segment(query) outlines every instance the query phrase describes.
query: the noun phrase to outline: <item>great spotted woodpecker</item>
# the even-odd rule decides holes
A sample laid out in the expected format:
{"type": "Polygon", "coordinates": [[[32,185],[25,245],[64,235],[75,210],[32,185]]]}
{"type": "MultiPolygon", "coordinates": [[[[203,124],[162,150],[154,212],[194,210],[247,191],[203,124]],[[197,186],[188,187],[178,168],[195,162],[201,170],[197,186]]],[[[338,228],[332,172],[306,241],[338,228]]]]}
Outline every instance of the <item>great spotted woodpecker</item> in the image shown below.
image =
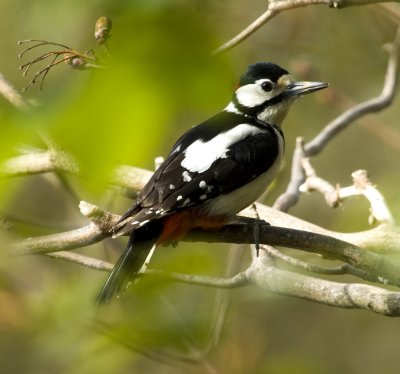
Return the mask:
{"type": "Polygon", "coordinates": [[[232,220],[235,215],[258,198],[275,177],[280,168],[284,150],[284,137],[280,126],[291,105],[298,97],[327,87],[327,83],[315,82],[296,82],[286,70],[272,63],[260,62],[249,66],[247,71],[242,75],[232,100],[224,110],[202,123],[190,129],[180,137],[163,163],[156,171],[140,193],[135,203],[121,218],[113,228],[114,237],[131,232],[127,247],[115,265],[98,298],[98,304],[108,302],[120,292],[123,286],[134,279],[145,263],[147,258],[156,245],[178,240],[194,227],[217,228],[232,220]]]}

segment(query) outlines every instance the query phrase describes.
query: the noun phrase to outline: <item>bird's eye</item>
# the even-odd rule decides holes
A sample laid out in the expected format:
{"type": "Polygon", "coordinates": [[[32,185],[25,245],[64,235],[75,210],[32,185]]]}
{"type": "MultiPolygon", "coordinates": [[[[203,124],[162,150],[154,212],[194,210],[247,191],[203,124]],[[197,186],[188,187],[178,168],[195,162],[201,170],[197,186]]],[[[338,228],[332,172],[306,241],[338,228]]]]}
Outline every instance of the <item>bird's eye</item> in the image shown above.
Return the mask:
{"type": "Polygon", "coordinates": [[[265,80],[267,81],[262,82],[261,87],[265,92],[271,92],[274,88],[275,86],[273,82],[269,80],[265,80]]]}

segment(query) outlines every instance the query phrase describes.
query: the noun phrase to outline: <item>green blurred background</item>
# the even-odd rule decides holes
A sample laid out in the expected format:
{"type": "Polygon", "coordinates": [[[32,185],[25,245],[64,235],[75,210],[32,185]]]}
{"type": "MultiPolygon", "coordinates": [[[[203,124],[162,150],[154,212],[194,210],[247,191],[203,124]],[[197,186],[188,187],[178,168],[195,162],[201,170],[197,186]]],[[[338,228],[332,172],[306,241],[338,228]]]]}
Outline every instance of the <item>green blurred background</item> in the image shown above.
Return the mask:
{"type": "MultiPolygon", "coordinates": [[[[18,90],[26,86],[33,74],[21,77],[18,40],[33,38],[62,43],[81,51],[94,48],[97,56],[105,59],[107,54],[94,42],[93,31],[96,18],[105,14],[113,19],[112,37],[109,42],[111,57],[107,69],[93,72],[77,72],[62,64],[49,72],[42,93],[35,84],[23,96],[38,105],[33,112],[20,114],[0,96],[0,156],[2,160],[17,154],[20,145],[44,148],[37,130],[48,132],[62,148],[70,152],[80,164],[83,178],[67,177],[68,182],[79,198],[121,213],[132,203],[110,187],[107,181],[114,167],[121,163],[152,169],[155,156],[165,155],[177,137],[189,127],[207,118],[226,105],[238,78],[249,63],[268,59],[287,68],[299,79],[328,81],[331,89],[306,98],[297,103],[284,125],[287,142],[286,166],[266,199],[270,205],[283,190],[288,182],[291,155],[295,138],[300,135],[309,140],[328,122],[352,104],[375,96],[381,89],[387,61],[382,45],[394,39],[396,25],[381,8],[374,6],[351,8],[338,11],[316,6],[292,11],[279,15],[242,44],[221,56],[212,56],[213,50],[238,32],[264,11],[265,2],[253,0],[212,1],[154,0],[130,1],[0,1],[0,71],[18,90]]],[[[399,321],[363,311],[340,310],[304,301],[268,294],[257,288],[246,288],[230,292],[230,302],[219,343],[204,355],[215,322],[216,302],[225,294],[201,287],[172,284],[154,279],[143,280],[119,303],[97,312],[93,301],[107,274],[42,256],[2,257],[0,268],[0,373],[273,373],[400,373],[398,338],[400,330],[399,321]]],[[[333,183],[351,184],[350,173],[361,168],[366,169],[385,197],[396,218],[400,218],[398,99],[387,111],[359,121],[338,137],[313,162],[320,175],[333,183]]],[[[40,175],[0,181],[0,214],[14,224],[11,236],[25,237],[58,232],[82,226],[88,222],[79,214],[76,196],[68,192],[54,175],[40,175]]],[[[182,243],[176,248],[161,248],[154,258],[153,267],[190,273],[225,275],[230,246],[182,243]]],[[[328,208],[320,195],[305,195],[290,213],[336,231],[353,231],[367,229],[368,205],[362,200],[347,202],[334,211],[328,208]]],[[[80,253],[113,261],[125,245],[123,239],[80,249],[80,253]]],[[[10,235],[1,235],[3,252],[7,251],[10,235]]],[[[244,249],[242,268],[248,263],[248,250],[244,249]]],[[[32,51],[22,62],[39,55],[32,51]]],[[[339,280],[357,281],[350,277],[339,280]]]]}

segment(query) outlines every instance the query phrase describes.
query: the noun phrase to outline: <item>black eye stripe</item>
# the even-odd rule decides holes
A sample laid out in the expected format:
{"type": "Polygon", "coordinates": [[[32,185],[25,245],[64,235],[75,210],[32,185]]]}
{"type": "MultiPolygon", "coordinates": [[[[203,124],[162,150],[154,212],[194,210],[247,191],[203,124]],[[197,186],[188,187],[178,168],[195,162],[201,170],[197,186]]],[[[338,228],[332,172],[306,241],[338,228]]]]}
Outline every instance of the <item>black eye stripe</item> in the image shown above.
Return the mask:
{"type": "Polygon", "coordinates": [[[261,87],[265,92],[269,92],[273,90],[275,86],[273,82],[269,80],[265,80],[267,81],[262,82],[261,87]]]}

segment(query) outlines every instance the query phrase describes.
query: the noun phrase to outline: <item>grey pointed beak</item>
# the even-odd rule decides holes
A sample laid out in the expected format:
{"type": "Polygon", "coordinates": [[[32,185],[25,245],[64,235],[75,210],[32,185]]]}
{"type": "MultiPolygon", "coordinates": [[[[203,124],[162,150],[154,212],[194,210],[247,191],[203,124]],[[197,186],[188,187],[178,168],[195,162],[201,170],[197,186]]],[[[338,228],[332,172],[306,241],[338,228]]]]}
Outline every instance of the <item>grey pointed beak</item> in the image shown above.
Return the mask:
{"type": "Polygon", "coordinates": [[[296,82],[292,83],[287,86],[285,91],[285,95],[289,97],[296,97],[317,91],[329,87],[328,83],[320,82],[310,82],[304,81],[306,82],[296,82]]]}

